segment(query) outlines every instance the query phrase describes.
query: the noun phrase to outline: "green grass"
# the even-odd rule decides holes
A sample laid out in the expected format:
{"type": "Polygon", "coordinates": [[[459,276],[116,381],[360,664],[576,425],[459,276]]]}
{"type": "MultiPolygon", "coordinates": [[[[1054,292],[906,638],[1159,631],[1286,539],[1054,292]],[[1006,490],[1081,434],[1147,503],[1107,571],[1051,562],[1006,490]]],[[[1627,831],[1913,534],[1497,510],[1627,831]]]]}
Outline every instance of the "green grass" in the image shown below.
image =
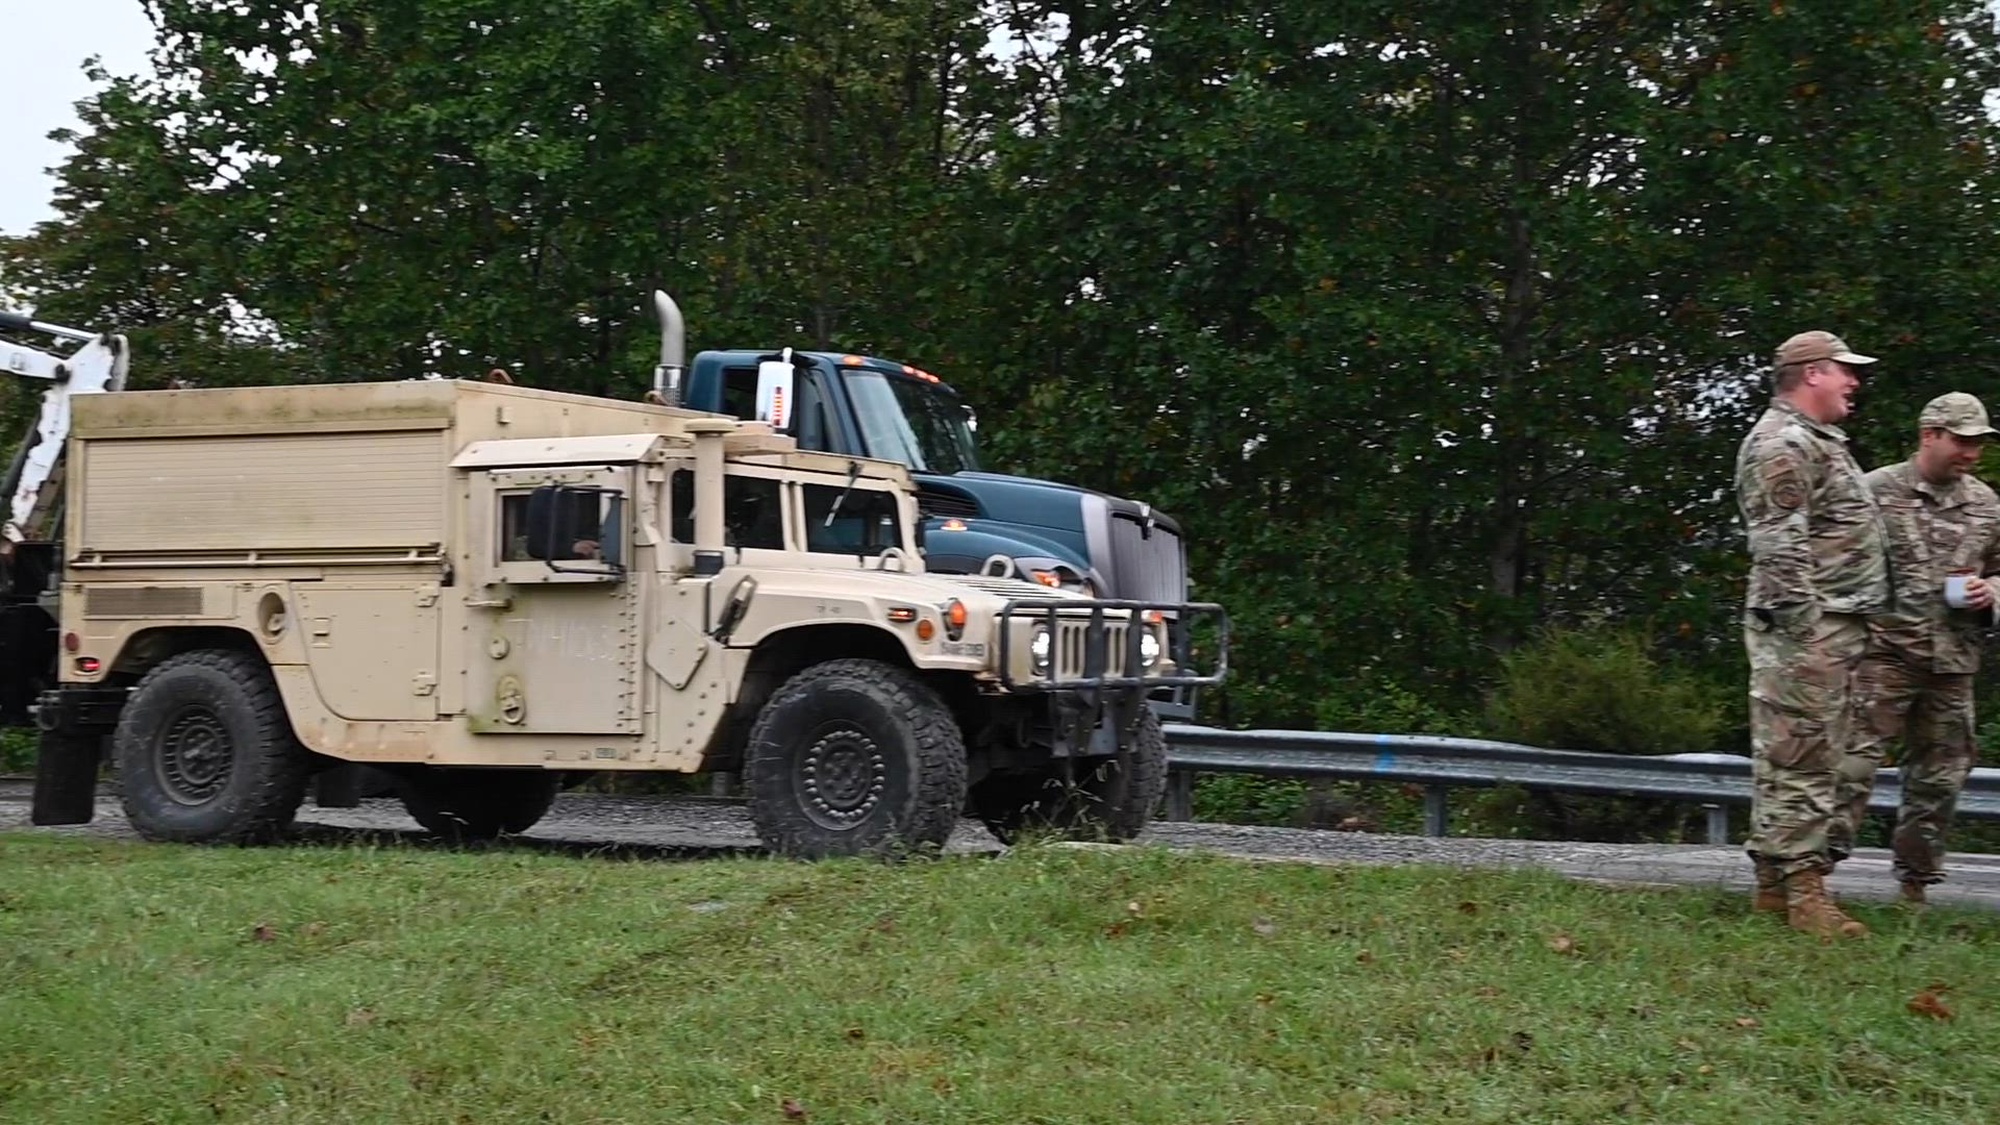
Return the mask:
{"type": "Polygon", "coordinates": [[[2000,1098],[2000,1075],[1985,1063],[2000,1032],[1992,915],[1861,906],[1875,938],[1828,947],[1746,914],[1740,896],[1599,888],[1541,875],[1245,863],[1184,855],[1043,848],[898,866],[737,858],[633,862],[506,849],[458,852],[391,846],[208,849],[0,834],[0,1120],[11,1122],[1025,1122],[1842,1122],[1985,1121],[2000,1098]],[[1954,1018],[1913,1015],[1907,1002],[1936,984],[1954,1018]]]}

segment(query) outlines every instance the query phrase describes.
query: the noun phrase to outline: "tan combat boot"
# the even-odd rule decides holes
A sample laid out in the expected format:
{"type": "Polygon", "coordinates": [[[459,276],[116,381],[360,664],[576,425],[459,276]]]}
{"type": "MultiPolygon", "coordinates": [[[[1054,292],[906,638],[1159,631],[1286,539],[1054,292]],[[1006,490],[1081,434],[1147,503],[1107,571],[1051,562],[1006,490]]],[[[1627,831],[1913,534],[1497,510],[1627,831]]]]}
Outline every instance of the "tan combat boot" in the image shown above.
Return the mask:
{"type": "Polygon", "coordinates": [[[1868,936],[1866,925],[1844,914],[1825,889],[1823,875],[1820,871],[1803,871],[1787,877],[1784,884],[1787,898],[1788,920],[1791,927],[1825,939],[1868,936]]]}
{"type": "Polygon", "coordinates": [[[1789,908],[1782,875],[1776,865],[1766,860],[1758,859],[1755,861],[1756,889],[1753,901],[1753,912],[1785,914],[1789,908]]]}

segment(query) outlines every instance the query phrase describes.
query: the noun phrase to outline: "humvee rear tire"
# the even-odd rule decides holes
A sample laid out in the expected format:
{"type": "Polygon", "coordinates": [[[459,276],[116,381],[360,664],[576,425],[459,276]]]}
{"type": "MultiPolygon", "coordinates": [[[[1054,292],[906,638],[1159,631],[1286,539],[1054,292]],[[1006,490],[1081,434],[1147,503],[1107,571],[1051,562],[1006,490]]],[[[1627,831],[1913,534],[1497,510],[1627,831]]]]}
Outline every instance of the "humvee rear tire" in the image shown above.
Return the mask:
{"type": "Polygon", "coordinates": [[[524,832],[544,817],[554,802],[562,776],[561,772],[541,769],[421,767],[400,779],[398,791],[405,810],[427,831],[454,842],[484,841],[507,834],[524,832]]]}
{"type": "Polygon", "coordinates": [[[268,841],[282,835],[305,797],[313,758],[295,735],[269,668],[256,656],[228,650],[198,650],[172,656],[149,671],[130,692],[112,739],[121,803],[132,827],[147,839],[183,842],[255,843],[268,841]]]}
{"type": "Polygon", "coordinates": [[[1166,742],[1158,715],[1144,706],[1116,756],[1080,761],[1081,774],[1072,785],[1053,772],[1039,775],[998,775],[983,782],[971,792],[970,809],[998,839],[1009,843],[1028,830],[1044,831],[1067,839],[1125,843],[1142,833],[1165,791],[1168,769],[1166,742]]]}
{"type": "Polygon", "coordinates": [[[764,844],[780,854],[808,858],[850,855],[890,856],[940,849],[952,834],[965,801],[966,757],[963,737],[948,707],[912,671],[867,659],[843,659],[815,665],[793,676],[775,692],[757,717],[746,747],[744,777],[752,817],[764,844]]]}

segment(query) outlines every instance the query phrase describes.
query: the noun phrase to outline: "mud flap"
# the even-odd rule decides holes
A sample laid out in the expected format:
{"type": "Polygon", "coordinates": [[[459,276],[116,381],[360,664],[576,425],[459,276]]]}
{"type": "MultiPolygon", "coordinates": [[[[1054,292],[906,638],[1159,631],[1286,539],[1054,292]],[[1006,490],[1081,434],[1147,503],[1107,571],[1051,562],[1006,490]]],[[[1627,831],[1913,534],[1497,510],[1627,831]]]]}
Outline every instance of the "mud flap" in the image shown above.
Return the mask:
{"type": "Polygon", "coordinates": [[[43,731],[38,746],[35,782],[31,807],[31,824],[46,826],[90,823],[94,816],[97,778],[103,750],[103,739],[93,735],[77,735],[43,731]]]}

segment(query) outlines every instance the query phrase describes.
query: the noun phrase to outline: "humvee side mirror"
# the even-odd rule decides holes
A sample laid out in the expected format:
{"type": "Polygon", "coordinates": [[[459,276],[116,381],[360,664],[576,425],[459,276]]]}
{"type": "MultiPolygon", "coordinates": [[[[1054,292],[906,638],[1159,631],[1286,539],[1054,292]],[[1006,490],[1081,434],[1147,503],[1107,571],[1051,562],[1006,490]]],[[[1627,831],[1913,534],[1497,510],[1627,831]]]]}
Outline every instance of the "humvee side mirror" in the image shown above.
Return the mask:
{"type": "Polygon", "coordinates": [[[785,348],[778,359],[767,359],[759,361],[756,407],[756,420],[770,424],[775,432],[784,433],[790,430],[794,410],[796,372],[791,360],[791,348],[785,348]]]}
{"type": "Polygon", "coordinates": [[[543,560],[551,571],[565,573],[622,574],[623,493],[613,489],[548,484],[537,487],[529,494],[526,515],[526,551],[530,557],[543,560]],[[595,565],[563,566],[559,562],[584,561],[595,565]]]}

